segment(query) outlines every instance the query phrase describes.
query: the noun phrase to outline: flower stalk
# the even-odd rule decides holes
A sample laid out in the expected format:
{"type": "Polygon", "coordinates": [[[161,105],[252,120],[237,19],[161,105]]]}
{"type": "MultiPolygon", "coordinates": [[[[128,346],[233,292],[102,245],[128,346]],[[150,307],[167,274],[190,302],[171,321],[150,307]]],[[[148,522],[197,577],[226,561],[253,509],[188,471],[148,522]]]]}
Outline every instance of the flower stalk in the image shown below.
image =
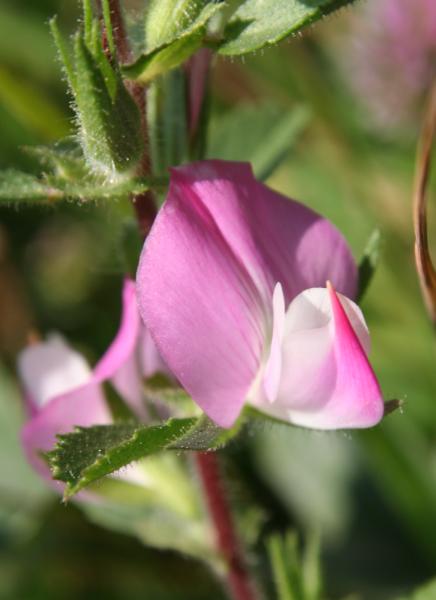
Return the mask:
{"type": "Polygon", "coordinates": [[[229,591],[233,600],[256,600],[257,596],[243,557],[240,542],[237,535],[222,478],[218,457],[216,453],[203,453],[199,452],[194,455],[204,491],[205,498],[210,516],[215,530],[217,548],[225,560],[227,571],[227,578],[229,591]]]}

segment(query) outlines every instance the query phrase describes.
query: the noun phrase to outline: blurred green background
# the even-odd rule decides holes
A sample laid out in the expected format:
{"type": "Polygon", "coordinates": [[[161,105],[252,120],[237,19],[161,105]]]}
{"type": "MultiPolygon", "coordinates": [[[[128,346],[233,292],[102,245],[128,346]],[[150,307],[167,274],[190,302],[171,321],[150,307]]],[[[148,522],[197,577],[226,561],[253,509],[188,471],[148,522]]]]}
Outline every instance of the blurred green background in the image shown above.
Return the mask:
{"type": "MultiPolygon", "coordinates": [[[[295,527],[304,539],[308,531],[321,531],[323,568],[327,598],[401,599],[436,574],[436,362],[434,336],[424,310],[414,267],[411,198],[416,142],[419,130],[419,108],[409,120],[386,129],[373,123],[369,107],[356,96],[343,65],[352,35],[351,12],[355,28],[362,6],[325,21],[302,36],[242,60],[219,59],[214,68],[209,155],[253,160],[261,165],[269,149],[283,143],[283,119],[289,117],[289,152],[267,180],[272,187],[321,211],[343,231],[358,258],[374,228],[382,230],[381,263],[362,305],[372,336],[372,360],[386,397],[404,400],[404,406],[373,431],[321,433],[270,425],[233,444],[225,453],[230,475],[239,481],[232,493],[236,505],[255,502],[263,519],[262,533],[255,545],[262,555],[266,533],[295,527]]],[[[184,599],[222,599],[219,585],[202,564],[172,553],[149,549],[133,538],[92,525],[74,504],[65,507],[28,468],[20,451],[19,432],[23,417],[20,393],[14,374],[14,359],[32,326],[45,333],[58,329],[95,362],[117,329],[122,271],[118,254],[122,216],[131,213],[127,206],[65,204],[50,208],[0,208],[0,473],[0,600],[117,598],[184,599]]],[[[64,31],[73,31],[80,11],[74,0],[3,0],[0,6],[0,166],[36,170],[34,160],[21,149],[25,146],[52,142],[70,132],[72,114],[46,21],[57,12],[64,31]]],[[[141,3],[132,1],[132,26],[141,3]]],[[[254,566],[267,574],[265,558],[254,566]]],[[[436,224],[431,222],[436,241],[436,224]]]]}

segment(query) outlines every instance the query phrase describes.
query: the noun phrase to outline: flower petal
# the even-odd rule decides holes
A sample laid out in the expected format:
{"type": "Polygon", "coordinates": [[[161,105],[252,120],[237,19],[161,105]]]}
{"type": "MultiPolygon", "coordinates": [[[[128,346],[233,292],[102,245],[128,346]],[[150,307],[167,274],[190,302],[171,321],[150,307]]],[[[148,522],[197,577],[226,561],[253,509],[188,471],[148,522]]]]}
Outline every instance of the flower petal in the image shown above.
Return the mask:
{"type": "Polygon", "coordinates": [[[172,170],[172,194],[176,191],[190,196],[192,202],[205,208],[236,257],[245,266],[263,296],[267,288],[269,301],[276,283],[281,281],[287,305],[297,295],[307,288],[325,286],[325,281],[330,280],[340,292],[353,298],[357,288],[357,269],[349,248],[342,235],[330,222],[306,207],[277,193],[255,179],[249,164],[214,160],[194,163],[172,170]]]}
{"type": "Polygon", "coordinates": [[[73,430],[74,426],[81,426],[85,427],[100,424],[111,423],[111,416],[107,408],[104,396],[98,383],[92,382],[52,399],[39,412],[35,417],[28,421],[22,430],[22,443],[29,462],[45,479],[52,482],[50,471],[46,463],[40,455],[40,451],[48,451],[52,449],[56,441],[56,434],[67,433],[73,430]]]}
{"type": "Polygon", "coordinates": [[[53,398],[82,385],[90,381],[92,374],[91,370],[84,357],[65,343],[61,336],[53,334],[45,341],[27,346],[19,355],[17,363],[18,373],[24,387],[26,397],[30,400],[33,410],[37,412],[53,398]]]}
{"type": "Polygon", "coordinates": [[[282,374],[277,396],[272,404],[266,402],[261,392],[253,401],[260,409],[301,426],[322,429],[355,428],[374,426],[382,418],[384,407],[380,387],[366,355],[369,350],[369,335],[360,309],[351,301],[343,296],[338,296],[331,286],[328,290],[318,288],[306,290],[292,302],[286,315],[283,334],[282,374]]]}
{"type": "Polygon", "coordinates": [[[285,303],[282,286],[279,282],[274,289],[273,298],[273,331],[269,357],[265,367],[263,379],[263,385],[266,396],[270,402],[274,402],[278,394],[282,370],[282,348],[285,320],[285,303]]]}
{"type": "MultiPolygon", "coordinates": [[[[168,196],[145,243],[138,271],[138,295],[141,314],[163,358],[174,375],[202,408],[215,422],[224,427],[231,426],[239,413],[247,393],[259,369],[267,318],[263,301],[245,266],[224,237],[209,209],[197,193],[197,187],[177,173],[172,179],[168,196]]],[[[205,181],[206,193],[211,195],[211,204],[222,201],[221,192],[216,192],[213,183],[205,181]]]]}

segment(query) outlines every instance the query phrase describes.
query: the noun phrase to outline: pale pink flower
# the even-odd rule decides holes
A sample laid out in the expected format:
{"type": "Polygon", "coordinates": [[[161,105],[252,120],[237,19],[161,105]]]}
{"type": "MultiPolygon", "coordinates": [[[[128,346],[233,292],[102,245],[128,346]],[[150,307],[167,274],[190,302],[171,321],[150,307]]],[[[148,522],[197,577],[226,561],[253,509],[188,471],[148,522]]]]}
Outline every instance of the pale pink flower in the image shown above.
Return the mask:
{"type": "Polygon", "coordinates": [[[39,453],[51,450],[55,444],[57,435],[71,432],[75,426],[89,427],[95,425],[112,423],[112,418],[107,405],[102,385],[105,381],[109,381],[138,417],[143,419],[147,418],[142,389],[143,378],[167,370],[158,353],[150,336],[141,322],[137,307],[135,283],[126,278],[123,288],[123,304],[121,324],[118,333],[105,354],[92,370],[84,357],[73,349],[58,335],[51,336],[45,341],[30,345],[21,352],[18,358],[18,372],[23,387],[29,418],[22,431],[23,446],[30,464],[47,479],[51,480],[50,470],[39,453]]]}

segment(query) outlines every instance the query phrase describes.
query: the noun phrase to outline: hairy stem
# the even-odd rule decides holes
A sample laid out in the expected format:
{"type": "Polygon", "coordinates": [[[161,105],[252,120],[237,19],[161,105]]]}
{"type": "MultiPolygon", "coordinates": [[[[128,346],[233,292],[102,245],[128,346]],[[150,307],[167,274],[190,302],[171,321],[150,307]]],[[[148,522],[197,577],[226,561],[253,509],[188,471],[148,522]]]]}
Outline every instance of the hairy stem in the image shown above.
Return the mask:
{"type": "MultiPolygon", "coordinates": [[[[114,42],[120,62],[123,63],[129,62],[132,58],[131,50],[127,35],[119,0],[108,0],[110,16],[112,26],[114,42]]],[[[148,234],[150,230],[157,212],[154,195],[150,190],[132,197],[132,201],[141,235],[145,238],[148,234]]],[[[141,117],[141,125],[144,142],[144,152],[141,161],[138,175],[146,175],[150,173],[150,159],[148,151],[148,135],[146,113],[146,97],[144,88],[142,86],[132,82],[127,82],[126,86],[137,104],[141,117]]],[[[101,0],[98,3],[99,12],[102,13],[101,0]]],[[[103,29],[103,35],[105,39],[105,33],[103,29]]]]}
{"type": "Polygon", "coordinates": [[[227,578],[229,591],[233,600],[256,600],[257,596],[243,557],[240,543],[235,528],[230,508],[224,487],[217,453],[203,453],[197,452],[195,457],[204,492],[207,505],[215,531],[217,547],[224,559],[227,567],[227,578]]]}

